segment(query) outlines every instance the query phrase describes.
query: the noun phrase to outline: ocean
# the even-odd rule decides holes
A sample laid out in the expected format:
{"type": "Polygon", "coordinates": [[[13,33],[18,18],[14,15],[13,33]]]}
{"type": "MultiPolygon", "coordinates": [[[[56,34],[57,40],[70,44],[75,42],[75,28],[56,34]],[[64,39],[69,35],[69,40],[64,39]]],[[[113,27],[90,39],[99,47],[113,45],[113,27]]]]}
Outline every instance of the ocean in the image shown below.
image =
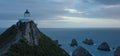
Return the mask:
{"type": "MultiPolygon", "coordinates": [[[[115,47],[120,46],[120,28],[40,28],[40,32],[41,31],[52,39],[54,40],[58,40],[60,42],[58,43],[62,45],[61,48],[65,49],[71,56],[72,52],[78,47],[70,47],[71,40],[74,38],[78,41],[78,45],[83,47],[89,51],[93,56],[113,56],[114,49],[112,48],[117,48],[115,47]],[[97,50],[97,47],[103,42],[106,41],[109,45],[111,49],[111,51],[109,52],[101,51],[97,50]],[[87,45],[81,42],[87,38],[90,39],[94,39],[93,40],[95,44],[91,46],[92,45],[87,45]]],[[[6,29],[0,29],[0,33],[1,33],[6,29]]]]}
{"type": "Polygon", "coordinates": [[[74,51],[76,47],[70,47],[69,44],[70,44],[72,39],[74,38],[78,41],[79,45],[80,46],[84,47],[86,49],[94,56],[113,56],[113,54],[114,50],[111,48],[117,48],[115,47],[120,46],[120,29],[118,28],[47,28],[45,29],[40,29],[41,31],[50,37],[54,40],[58,40],[60,44],[62,44],[61,48],[62,47],[64,49],[71,55],[73,51],[74,51]],[[109,46],[110,44],[111,51],[109,52],[101,51],[97,50],[97,47],[103,42],[105,41],[108,42],[109,46]],[[96,45],[91,46],[87,45],[81,42],[87,38],[93,39],[93,40],[95,44],[96,45]]]}

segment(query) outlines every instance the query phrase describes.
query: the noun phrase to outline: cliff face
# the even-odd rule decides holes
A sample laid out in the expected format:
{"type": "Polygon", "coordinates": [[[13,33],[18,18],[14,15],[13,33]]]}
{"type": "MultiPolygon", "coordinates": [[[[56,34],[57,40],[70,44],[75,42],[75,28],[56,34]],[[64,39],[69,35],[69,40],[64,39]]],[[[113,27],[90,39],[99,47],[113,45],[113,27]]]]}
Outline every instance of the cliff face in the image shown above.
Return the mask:
{"type": "Polygon", "coordinates": [[[47,36],[45,35],[41,32],[39,30],[37,27],[38,26],[34,23],[35,22],[31,20],[23,21],[22,20],[18,21],[15,25],[12,26],[8,29],[2,34],[0,36],[0,54],[4,56],[69,56],[64,50],[57,45],[56,44],[56,43],[47,36]]]}
{"type": "Polygon", "coordinates": [[[31,20],[27,21],[29,22],[23,22],[21,21],[17,22],[17,26],[20,31],[21,33],[22,31],[22,37],[24,37],[25,38],[27,43],[30,45],[38,45],[38,42],[41,36],[40,35],[39,29],[37,27],[35,23],[31,20]]]}

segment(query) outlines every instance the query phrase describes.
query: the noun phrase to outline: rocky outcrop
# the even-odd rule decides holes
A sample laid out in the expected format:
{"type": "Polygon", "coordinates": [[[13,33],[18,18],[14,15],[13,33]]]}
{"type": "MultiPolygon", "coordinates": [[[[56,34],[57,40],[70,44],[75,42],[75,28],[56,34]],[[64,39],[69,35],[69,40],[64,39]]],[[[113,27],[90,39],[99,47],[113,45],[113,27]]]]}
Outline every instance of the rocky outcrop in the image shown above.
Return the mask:
{"type": "Polygon", "coordinates": [[[77,39],[72,39],[70,46],[74,47],[72,46],[78,46],[78,44],[76,40],[77,39]]]}
{"type": "Polygon", "coordinates": [[[58,40],[54,40],[54,41],[58,46],[62,46],[61,43],[60,45],[58,40]]]}
{"type": "Polygon", "coordinates": [[[82,42],[88,45],[93,45],[94,43],[92,39],[86,39],[83,41],[82,42]]]}
{"type": "Polygon", "coordinates": [[[104,42],[100,44],[97,49],[103,51],[110,51],[110,48],[107,42],[104,42]]]}
{"type": "Polygon", "coordinates": [[[18,23],[12,26],[1,35],[0,36],[0,56],[2,55],[5,56],[69,56],[69,55],[66,51],[61,48],[56,44],[55,43],[54,41],[47,36],[41,32],[39,30],[37,27],[37,26],[32,20],[26,21],[24,21],[24,22],[20,20],[21,21],[16,22],[18,23]]]}
{"type": "Polygon", "coordinates": [[[86,49],[80,46],[78,47],[73,51],[72,56],[92,56],[86,49]]]}
{"type": "Polygon", "coordinates": [[[26,40],[28,44],[32,46],[33,45],[38,45],[38,41],[40,40],[37,40],[41,37],[39,33],[40,33],[39,30],[36,25],[32,20],[28,20],[27,22],[22,22],[21,19],[18,23],[17,21],[17,25],[18,29],[22,32],[22,38],[23,36],[26,40]]]}
{"type": "Polygon", "coordinates": [[[114,52],[114,56],[120,56],[120,45],[119,48],[118,46],[114,52]]]}

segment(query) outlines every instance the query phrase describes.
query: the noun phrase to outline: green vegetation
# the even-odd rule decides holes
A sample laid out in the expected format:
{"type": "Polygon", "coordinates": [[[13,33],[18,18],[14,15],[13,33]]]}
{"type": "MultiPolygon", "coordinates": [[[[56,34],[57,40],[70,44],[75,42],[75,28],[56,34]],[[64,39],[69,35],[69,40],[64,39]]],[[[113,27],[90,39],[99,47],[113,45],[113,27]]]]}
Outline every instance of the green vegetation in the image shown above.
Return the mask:
{"type": "Polygon", "coordinates": [[[0,35],[0,49],[7,46],[9,44],[13,42],[11,41],[14,41],[18,31],[17,32],[17,27],[14,25],[13,25],[4,32],[0,35]]]}
{"type": "Polygon", "coordinates": [[[54,41],[53,41],[48,37],[42,33],[40,32],[41,37],[40,37],[39,41],[39,45],[37,45],[31,46],[26,43],[24,38],[20,39],[20,41],[16,44],[11,46],[11,47],[7,53],[3,55],[6,56],[69,56],[64,50],[57,45],[56,45],[54,41]]]}
{"type": "MultiPolygon", "coordinates": [[[[20,27],[22,28],[19,28],[18,23],[16,27],[16,25],[14,25],[7,29],[4,33],[0,35],[0,50],[3,49],[4,49],[10,46],[10,47],[7,52],[2,55],[5,56],[69,56],[69,54],[61,48],[57,45],[59,44],[57,44],[47,36],[45,35],[41,32],[39,30],[36,25],[35,26],[31,24],[35,24],[33,21],[30,21],[30,28],[34,27],[35,33],[37,35],[39,35],[38,40],[39,40],[38,45],[34,45],[33,43],[33,45],[29,45],[23,35],[21,35],[21,38],[19,40],[17,39],[16,37],[18,33],[18,29],[17,28],[22,29],[21,32],[24,33],[24,29],[26,26],[25,24],[25,27],[23,23],[23,25],[20,24],[20,27]],[[16,43],[13,42],[17,41],[16,40],[16,39],[19,41],[16,43]],[[15,44],[11,44],[13,43],[14,43],[15,44]]],[[[29,23],[28,21],[27,23],[29,23]]],[[[32,36],[31,34],[30,36],[32,36]]]]}

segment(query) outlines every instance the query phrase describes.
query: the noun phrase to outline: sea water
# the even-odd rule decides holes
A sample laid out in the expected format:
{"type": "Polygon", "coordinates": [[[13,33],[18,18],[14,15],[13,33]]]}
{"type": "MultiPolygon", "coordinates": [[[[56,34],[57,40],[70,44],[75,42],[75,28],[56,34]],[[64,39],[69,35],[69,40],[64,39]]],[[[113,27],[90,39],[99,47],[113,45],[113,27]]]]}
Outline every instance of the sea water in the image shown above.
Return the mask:
{"type": "Polygon", "coordinates": [[[45,28],[47,29],[43,28],[45,29],[40,29],[42,32],[54,40],[58,40],[60,45],[61,44],[63,45],[60,47],[64,49],[71,55],[73,51],[74,51],[76,47],[70,47],[71,40],[74,38],[78,41],[78,45],[83,47],[89,51],[93,56],[113,56],[114,50],[113,48],[117,48],[115,47],[120,46],[120,28],[45,28]],[[98,46],[103,42],[104,42],[104,41],[108,43],[111,49],[111,50],[112,51],[108,52],[97,50],[98,46]],[[93,40],[95,44],[93,46],[87,45],[81,42],[87,38],[89,39],[93,39],[93,40]]]}
{"type": "Polygon", "coordinates": [[[7,28],[0,28],[0,34],[2,34],[6,29],[7,28]]]}
{"type": "MultiPolygon", "coordinates": [[[[70,44],[72,39],[74,38],[78,41],[78,45],[83,47],[89,51],[93,56],[113,56],[114,49],[112,48],[117,48],[115,47],[120,46],[120,28],[40,28],[40,32],[41,31],[52,39],[54,40],[58,40],[59,42],[59,44],[63,45],[60,47],[66,50],[64,51],[67,51],[71,56],[72,52],[78,47],[72,47],[68,44],[70,44]],[[109,52],[101,51],[97,50],[97,47],[103,42],[106,41],[109,45],[111,49],[111,51],[109,52]],[[95,44],[91,46],[89,45],[87,45],[81,42],[87,38],[90,39],[94,39],[93,40],[95,44]]],[[[4,32],[6,30],[2,28],[1,30],[0,28],[0,33],[4,32]]]]}

